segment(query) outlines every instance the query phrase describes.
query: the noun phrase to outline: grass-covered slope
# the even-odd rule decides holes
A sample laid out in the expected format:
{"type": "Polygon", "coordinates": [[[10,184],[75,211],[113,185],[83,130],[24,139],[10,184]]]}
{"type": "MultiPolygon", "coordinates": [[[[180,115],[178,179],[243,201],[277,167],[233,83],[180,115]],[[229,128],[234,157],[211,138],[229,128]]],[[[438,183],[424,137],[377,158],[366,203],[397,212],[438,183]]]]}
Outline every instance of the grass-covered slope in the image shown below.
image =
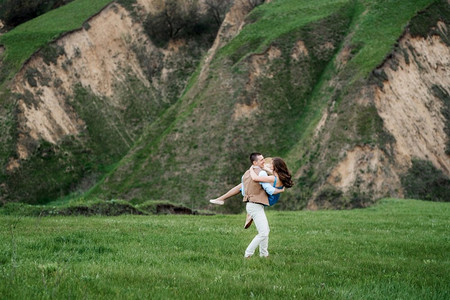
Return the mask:
{"type": "Polygon", "coordinates": [[[254,226],[245,231],[242,227],[245,215],[195,216],[178,216],[62,217],[37,218],[8,216],[0,216],[0,264],[0,294],[6,299],[51,298],[88,298],[214,299],[219,296],[225,299],[294,299],[449,299],[450,268],[448,229],[450,225],[448,203],[435,203],[420,201],[385,199],[374,207],[349,211],[337,211],[267,212],[271,233],[269,246],[270,258],[262,259],[257,256],[245,261],[242,254],[256,232],[254,226]]]}
{"type": "MultiPolygon", "coordinates": [[[[18,26],[0,37],[0,45],[5,46],[5,52],[3,56],[3,62],[4,66],[0,75],[6,76],[13,76],[27,59],[36,51],[61,35],[61,34],[81,27],[84,22],[90,17],[98,12],[112,0],[76,0],[66,5],[56,9],[18,26]]],[[[6,78],[0,76],[0,84],[6,78]]]]}
{"type": "Polygon", "coordinates": [[[212,60],[206,81],[199,81],[196,73],[191,79],[191,84],[183,97],[157,122],[152,125],[114,171],[91,192],[95,195],[106,198],[115,197],[130,199],[173,199],[195,207],[204,205],[207,199],[222,193],[237,183],[248,165],[247,157],[250,152],[260,151],[267,156],[280,156],[286,158],[294,174],[299,170],[309,169],[292,191],[283,195],[285,207],[298,208],[304,207],[313,194],[325,165],[337,164],[339,150],[359,145],[370,144],[383,146],[390,142],[390,136],[383,131],[383,125],[373,105],[358,105],[354,95],[368,83],[371,71],[384,60],[413,16],[431,4],[433,0],[411,1],[325,1],[274,1],[257,7],[246,17],[246,24],[238,35],[222,48],[212,60]],[[325,107],[333,104],[341,122],[326,145],[314,140],[313,133],[325,107]],[[336,57],[345,48],[347,52],[344,63],[336,57]],[[320,153],[328,153],[326,157],[320,157],[320,153]],[[327,152],[319,148],[325,146],[327,152]]]}
{"type": "MultiPolygon", "coordinates": [[[[182,99],[156,124],[152,126],[104,185],[96,190],[109,196],[128,197],[135,195],[139,197],[171,198],[197,206],[207,197],[224,190],[239,181],[240,175],[248,165],[247,154],[257,149],[266,154],[284,155],[296,141],[301,133],[295,127],[296,122],[302,115],[310,93],[319,80],[322,72],[338,48],[351,21],[352,8],[345,2],[334,3],[321,3],[316,9],[324,18],[317,17],[314,21],[281,31],[281,35],[273,37],[275,57],[269,58],[266,49],[259,53],[263,60],[274,60],[260,65],[262,74],[273,74],[273,78],[268,78],[264,75],[254,80],[249,79],[258,67],[253,65],[252,49],[248,44],[238,48],[245,49],[246,53],[239,49],[240,57],[235,59],[237,53],[224,54],[234,41],[219,51],[218,57],[211,63],[209,76],[206,82],[198,82],[194,76],[192,86],[182,99]],[[291,60],[290,53],[296,42],[303,38],[310,48],[311,56],[307,59],[291,60]],[[328,42],[331,47],[322,47],[328,42]]],[[[309,12],[297,8],[293,14],[289,13],[296,2],[300,7],[311,4],[306,2],[282,1],[276,15],[266,18],[253,17],[265,12],[271,12],[270,5],[277,5],[277,2],[259,7],[247,17],[254,23],[244,27],[236,39],[261,22],[270,22],[266,27],[273,27],[272,21],[286,16],[286,24],[303,17],[309,17],[309,12]]]]}

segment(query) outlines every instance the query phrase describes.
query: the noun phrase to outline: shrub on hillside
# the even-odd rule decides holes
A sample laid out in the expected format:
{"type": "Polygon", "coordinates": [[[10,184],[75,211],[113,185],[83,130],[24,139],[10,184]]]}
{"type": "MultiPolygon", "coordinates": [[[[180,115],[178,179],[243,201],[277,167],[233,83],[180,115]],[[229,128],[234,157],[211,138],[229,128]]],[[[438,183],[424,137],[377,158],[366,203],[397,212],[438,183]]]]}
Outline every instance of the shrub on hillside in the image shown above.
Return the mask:
{"type": "Polygon", "coordinates": [[[316,197],[314,202],[321,208],[338,207],[342,208],[342,206],[343,192],[335,187],[330,185],[328,185],[323,188],[320,191],[316,197]]]}
{"type": "Polygon", "coordinates": [[[174,0],[165,0],[157,11],[149,14],[144,24],[147,33],[154,43],[158,46],[165,46],[169,40],[184,38],[191,38],[206,37],[210,40],[214,39],[217,32],[229,7],[231,0],[209,0],[205,1],[206,9],[203,13],[197,3],[193,2],[174,0]]]}
{"type": "Polygon", "coordinates": [[[441,201],[450,202],[450,179],[440,170],[434,167],[431,162],[423,160],[415,159],[412,162],[412,167],[401,178],[402,185],[405,190],[406,197],[432,201],[441,201]]]}
{"type": "Polygon", "coordinates": [[[445,126],[444,130],[447,136],[446,146],[445,151],[447,155],[450,155],[450,94],[447,92],[445,88],[439,85],[433,85],[431,89],[432,93],[438,98],[442,101],[443,106],[442,104],[441,112],[445,120],[445,126]]]}
{"type": "MultiPolygon", "coordinates": [[[[185,206],[172,203],[168,201],[147,201],[139,205],[133,205],[132,203],[122,200],[111,200],[107,201],[98,199],[94,200],[86,200],[82,198],[74,202],[60,206],[40,205],[31,205],[23,203],[12,202],[0,204],[0,215],[21,216],[31,216],[35,217],[40,216],[69,216],[73,215],[94,216],[98,215],[109,216],[116,216],[125,214],[136,215],[163,214],[199,214],[199,212],[193,210],[185,206]]],[[[202,214],[210,214],[208,213],[200,213],[202,214]]]]}
{"type": "Polygon", "coordinates": [[[96,200],[94,201],[90,201],[71,204],[63,206],[51,206],[31,205],[23,203],[8,203],[4,205],[0,211],[0,215],[27,216],[65,216],[76,215],[93,216],[97,215],[116,216],[125,214],[142,215],[147,213],[138,209],[126,201],[116,200],[105,201],[101,200],[96,200]]]}
{"type": "Polygon", "coordinates": [[[352,187],[345,193],[340,189],[334,186],[330,185],[325,185],[318,193],[314,201],[317,206],[323,209],[345,209],[362,208],[367,207],[374,202],[371,196],[366,193],[359,188],[358,180],[357,178],[356,184],[352,187]]]}
{"type": "Polygon", "coordinates": [[[264,0],[243,0],[242,3],[246,8],[250,10],[253,9],[262,4],[266,1],[264,0]]]}
{"type": "Polygon", "coordinates": [[[14,27],[49,11],[73,1],[74,0],[4,0],[0,2],[0,18],[3,22],[5,26],[14,27]]]}
{"type": "Polygon", "coordinates": [[[186,206],[172,203],[169,201],[154,201],[150,200],[136,206],[139,210],[152,214],[197,214],[196,212],[186,206]]]}

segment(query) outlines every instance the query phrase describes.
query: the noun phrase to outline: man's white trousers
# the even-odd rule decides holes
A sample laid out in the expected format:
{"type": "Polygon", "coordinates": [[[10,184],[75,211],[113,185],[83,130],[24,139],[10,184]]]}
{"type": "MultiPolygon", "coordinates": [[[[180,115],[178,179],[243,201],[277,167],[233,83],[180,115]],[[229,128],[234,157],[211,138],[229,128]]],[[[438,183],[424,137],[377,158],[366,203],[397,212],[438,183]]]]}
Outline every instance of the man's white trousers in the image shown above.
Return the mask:
{"type": "Polygon", "coordinates": [[[245,258],[253,255],[257,247],[259,247],[260,256],[265,257],[269,255],[268,250],[269,231],[270,232],[268,221],[264,209],[264,205],[260,204],[252,203],[248,202],[246,206],[247,213],[253,218],[253,222],[257,229],[258,233],[251,242],[247,248],[245,252],[245,258]]]}

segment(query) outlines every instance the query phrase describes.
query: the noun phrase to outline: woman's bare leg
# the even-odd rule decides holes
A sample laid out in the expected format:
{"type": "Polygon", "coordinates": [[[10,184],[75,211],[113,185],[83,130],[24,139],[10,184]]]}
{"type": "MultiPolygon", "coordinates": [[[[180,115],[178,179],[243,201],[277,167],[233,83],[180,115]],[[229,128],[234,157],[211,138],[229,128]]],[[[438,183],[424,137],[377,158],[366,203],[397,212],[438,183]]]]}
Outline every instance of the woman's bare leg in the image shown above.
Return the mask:
{"type": "Polygon", "coordinates": [[[240,193],[240,190],[242,185],[241,183],[237,185],[224,194],[219,197],[215,199],[211,199],[210,202],[216,204],[223,205],[225,200],[231,197],[240,193]]]}

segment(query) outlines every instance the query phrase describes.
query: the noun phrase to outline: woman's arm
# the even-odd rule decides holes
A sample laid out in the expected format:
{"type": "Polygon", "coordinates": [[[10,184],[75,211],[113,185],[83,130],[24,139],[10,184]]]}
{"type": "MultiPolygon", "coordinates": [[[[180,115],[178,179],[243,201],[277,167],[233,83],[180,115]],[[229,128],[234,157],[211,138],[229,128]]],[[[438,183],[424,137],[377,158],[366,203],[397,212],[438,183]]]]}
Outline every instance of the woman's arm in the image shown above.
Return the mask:
{"type": "Polygon", "coordinates": [[[252,178],[253,181],[264,182],[270,183],[274,183],[275,177],[273,176],[258,176],[254,170],[253,171],[253,167],[251,167],[250,170],[250,174],[252,178]]]}
{"type": "Polygon", "coordinates": [[[285,188],[284,187],[281,189],[276,188],[272,195],[275,195],[281,193],[285,191],[285,188]]]}

